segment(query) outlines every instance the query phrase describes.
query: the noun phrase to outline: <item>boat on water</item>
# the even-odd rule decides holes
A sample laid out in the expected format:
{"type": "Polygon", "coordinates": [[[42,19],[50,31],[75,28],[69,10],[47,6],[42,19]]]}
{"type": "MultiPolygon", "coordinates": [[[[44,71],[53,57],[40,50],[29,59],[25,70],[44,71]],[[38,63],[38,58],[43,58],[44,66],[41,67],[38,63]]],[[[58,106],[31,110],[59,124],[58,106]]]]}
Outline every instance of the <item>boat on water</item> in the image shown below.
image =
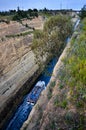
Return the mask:
{"type": "Polygon", "coordinates": [[[45,82],[43,81],[38,81],[35,86],[30,93],[28,97],[27,102],[28,104],[35,105],[41,93],[46,87],[45,86],[45,82]]]}

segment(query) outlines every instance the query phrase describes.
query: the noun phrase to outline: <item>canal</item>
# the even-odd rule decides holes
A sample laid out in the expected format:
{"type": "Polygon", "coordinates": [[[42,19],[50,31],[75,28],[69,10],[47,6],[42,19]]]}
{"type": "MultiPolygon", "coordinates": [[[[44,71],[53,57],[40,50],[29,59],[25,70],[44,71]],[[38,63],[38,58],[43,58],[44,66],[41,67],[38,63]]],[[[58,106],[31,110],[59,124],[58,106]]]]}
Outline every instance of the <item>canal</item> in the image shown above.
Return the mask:
{"type": "MultiPolygon", "coordinates": [[[[5,130],[20,130],[20,129],[23,124],[27,119],[34,105],[30,104],[27,103],[28,98],[29,94],[29,92],[23,99],[22,103],[21,103],[11,118],[9,122],[8,124],[7,122],[7,128],[6,126],[5,130]]],[[[44,81],[45,82],[45,86],[47,86],[47,84],[48,84],[51,77],[52,72],[54,67],[57,62],[57,58],[55,56],[55,58],[51,60],[47,66],[44,71],[39,77],[37,80],[37,82],[40,81],[44,81]]]]}
{"type": "MultiPolygon", "coordinates": [[[[7,125],[5,126],[4,130],[20,130],[20,129],[25,121],[26,121],[31,111],[34,106],[35,105],[29,104],[27,102],[28,98],[29,94],[29,92],[23,99],[21,104],[20,104],[15,112],[11,118],[10,121],[7,121],[7,125]]],[[[52,59],[47,66],[44,71],[39,77],[37,80],[37,82],[40,81],[40,80],[45,82],[45,86],[47,86],[47,84],[48,84],[51,77],[51,75],[55,65],[56,65],[58,58],[57,59],[56,57],[52,59]]],[[[76,22],[76,24],[74,26],[74,32],[77,27],[80,21],[79,18],[76,22]]],[[[66,42],[68,43],[70,41],[70,37],[69,39],[68,37],[66,42]]]]}

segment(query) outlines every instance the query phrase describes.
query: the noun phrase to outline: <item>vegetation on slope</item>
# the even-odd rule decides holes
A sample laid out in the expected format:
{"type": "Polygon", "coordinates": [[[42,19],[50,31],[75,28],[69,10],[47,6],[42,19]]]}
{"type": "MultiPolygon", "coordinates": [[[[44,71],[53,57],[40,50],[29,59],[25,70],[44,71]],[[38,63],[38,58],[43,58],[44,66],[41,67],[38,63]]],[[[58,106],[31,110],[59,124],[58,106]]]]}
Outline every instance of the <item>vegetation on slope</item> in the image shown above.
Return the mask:
{"type": "Polygon", "coordinates": [[[36,30],[34,34],[33,45],[32,44],[32,49],[34,52],[36,57],[36,61],[39,65],[40,64],[40,62],[43,69],[42,63],[46,61],[46,57],[48,59],[54,56],[54,55],[58,55],[60,53],[61,49],[65,44],[66,42],[66,38],[72,34],[72,24],[69,18],[65,16],[61,15],[57,15],[59,16],[53,16],[51,17],[45,22],[43,31],[36,30]]]}
{"type": "Polygon", "coordinates": [[[21,10],[18,6],[17,11],[15,10],[4,11],[0,12],[0,18],[1,20],[0,21],[3,21],[5,19],[6,20],[7,18],[8,21],[12,20],[19,21],[24,18],[30,19],[36,17],[38,17],[38,10],[36,9],[31,10],[33,9],[23,10],[21,10]]]}
{"type": "MultiPolygon", "coordinates": [[[[70,89],[68,91],[69,94],[65,96],[67,97],[65,99],[68,104],[67,106],[66,104],[66,108],[68,108],[70,103],[76,110],[77,116],[78,117],[72,117],[72,114],[71,117],[72,118],[77,122],[74,123],[73,121],[73,124],[70,124],[72,129],[81,130],[85,130],[86,126],[85,127],[86,121],[86,116],[85,114],[86,106],[85,102],[86,104],[86,19],[84,19],[81,24],[82,25],[83,25],[77,37],[78,38],[73,38],[71,44],[71,48],[68,53],[67,58],[63,60],[64,64],[64,68],[62,68],[60,76],[60,89],[66,87],[66,89],[70,89]]],[[[68,124],[71,123],[71,119],[67,119],[68,123],[67,121],[68,124]]],[[[69,116],[71,116],[70,115],[66,115],[69,116]]],[[[66,117],[69,118],[71,118],[70,117],[66,117]]]]}
{"type": "Polygon", "coordinates": [[[21,36],[25,36],[33,33],[33,31],[26,31],[18,34],[16,34],[12,35],[14,34],[10,35],[6,35],[7,38],[11,38],[12,37],[13,38],[21,36]]]}
{"type": "Polygon", "coordinates": [[[37,10],[36,8],[32,9],[25,10],[21,9],[19,8],[21,7],[17,7],[17,10],[13,9],[15,10],[4,11],[0,11],[0,22],[4,22],[9,23],[11,19],[12,20],[19,21],[24,18],[31,19],[35,18],[33,17],[38,17],[39,15],[43,16],[44,20],[46,18],[52,17],[50,16],[60,14],[66,15],[69,15],[71,11],[72,11],[74,10],[70,9],[65,10],[67,9],[55,10],[50,10],[45,8],[43,9],[37,10]]]}
{"type": "Polygon", "coordinates": [[[54,97],[54,99],[51,98],[51,102],[53,100],[54,104],[53,110],[51,107],[51,114],[49,111],[48,115],[50,118],[50,120],[47,127],[45,124],[46,130],[52,129],[53,130],[58,130],[56,129],[63,130],[85,130],[86,128],[86,107],[86,23],[86,19],[84,19],[81,24],[82,25],[83,25],[81,30],[76,34],[78,35],[74,37],[71,42],[71,47],[68,52],[67,56],[63,61],[64,64],[59,71],[59,76],[58,78],[60,82],[59,81],[58,95],[57,93],[54,97]],[[60,113],[59,115],[58,113],[58,109],[60,113]],[[55,110],[55,114],[54,112],[55,110]],[[61,114],[62,113],[64,114],[61,114]]]}
{"type": "Polygon", "coordinates": [[[84,5],[80,12],[80,14],[79,14],[81,19],[85,18],[86,16],[86,5],[84,5]]]}

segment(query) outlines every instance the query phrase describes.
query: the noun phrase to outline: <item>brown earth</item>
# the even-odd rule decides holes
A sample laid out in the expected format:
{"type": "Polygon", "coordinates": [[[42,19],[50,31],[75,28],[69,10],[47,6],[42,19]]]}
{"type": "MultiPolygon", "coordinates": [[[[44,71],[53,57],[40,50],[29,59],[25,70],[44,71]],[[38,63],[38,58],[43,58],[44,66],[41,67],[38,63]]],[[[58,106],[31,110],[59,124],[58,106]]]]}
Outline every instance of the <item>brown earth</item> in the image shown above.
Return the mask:
{"type": "Polygon", "coordinates": [[[31,27],[37,29],[43,29],[43,23],[44,19],[40,16],[39,17],[32,20],[28,20],[28,19],[22,21],[22,22],[25,26],[26,24],[31,27]]]}

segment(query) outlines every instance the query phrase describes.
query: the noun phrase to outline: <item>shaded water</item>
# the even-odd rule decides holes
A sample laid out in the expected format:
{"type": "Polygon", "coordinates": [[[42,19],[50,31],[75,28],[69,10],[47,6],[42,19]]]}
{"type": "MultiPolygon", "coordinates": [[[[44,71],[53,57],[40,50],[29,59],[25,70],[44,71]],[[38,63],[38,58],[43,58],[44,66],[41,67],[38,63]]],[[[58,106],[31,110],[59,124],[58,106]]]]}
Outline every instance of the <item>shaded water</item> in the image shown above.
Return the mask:
{"type": "MultiPolygon", "coordinates": [[[[29,94],[27,94],[24,98],[22,102],[14,114],[9,123],[6,129],[7,130],[20,130],[21,127],[24,122],[28,117],[28,116],[30,113],[34,105],[30,104],[27,103],[28,98],[29,94]]],[[[51,77],[52,72],[55,65],[57,61],[57,58],[53,58],[55,59],[51,60],[47,66],[44,71],[39,77],[37,80],[37,83],[40,79],[42,81],[46,81],[45,82],[46,87],[51,77]]]]}

